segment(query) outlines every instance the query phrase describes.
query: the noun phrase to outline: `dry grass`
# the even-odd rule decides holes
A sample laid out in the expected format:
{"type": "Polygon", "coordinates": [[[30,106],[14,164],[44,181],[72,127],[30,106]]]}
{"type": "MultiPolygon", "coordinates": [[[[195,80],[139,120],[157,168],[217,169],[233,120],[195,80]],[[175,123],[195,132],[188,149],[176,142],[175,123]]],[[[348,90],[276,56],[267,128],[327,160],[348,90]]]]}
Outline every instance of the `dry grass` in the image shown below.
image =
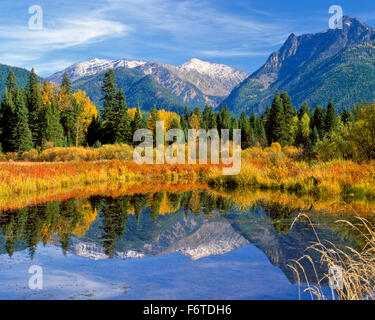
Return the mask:
{"type": "Polygon", "coordinates": [[[301,214],[294,220],[293,224],[301,218],[307,219],[314,230],[317,241],[306,249],[320,256],[319,264],[324,266],[328,273],[320,276],[317,272],[317,267],[310,254],[306,254],[299,259],[294,261],[289,267],[296,273],[299,283],[303,282],[307,284],[305,291],[310,293],[312,299],[326,300],[330,298],[324,293],[323,286],[329,278],[328,270],[332,267],[342,267],[342,288],[332,289],[335,294],[331,299],[346,300],[375,300],[375,232],[373,226],[364,218],[357,216],[355,224],[346,220],[339,220],[335,223],[343,223],[349,226],[355,232],[359,234],[363,238],[365,245],[358,250],[354,248],[347,246],[343,248],[339,248],[330,241],[321,240],[316,232],[310,219],[306,214],[301,214]],[[314,271],[314,279],[309,278],[303,266],[303,261],[310,263],[314,271]]]}
{"type": "Polygon", "coordinates": [[[358,163],[350,161],[339,160],[327,162],[323,162],[317,161],[310,163],[300,160],[301,156],[299,150],[293,147],[285,147],[282,151],[278,144],[273,144],[271,147],[264,149],[256,147],[242,151],[242,165],[240,174],[233,176],[223,176],[219,174],[210,176],[209,183],[213,185],[225,187],[244,187],[246,186],[264,189],[287,191],[296,193],[300,195],[305,194],[316,196],[318,199],[331,198],[341,196],[366,199],[368,200],[375,199],[375,163],[358,163]]]}

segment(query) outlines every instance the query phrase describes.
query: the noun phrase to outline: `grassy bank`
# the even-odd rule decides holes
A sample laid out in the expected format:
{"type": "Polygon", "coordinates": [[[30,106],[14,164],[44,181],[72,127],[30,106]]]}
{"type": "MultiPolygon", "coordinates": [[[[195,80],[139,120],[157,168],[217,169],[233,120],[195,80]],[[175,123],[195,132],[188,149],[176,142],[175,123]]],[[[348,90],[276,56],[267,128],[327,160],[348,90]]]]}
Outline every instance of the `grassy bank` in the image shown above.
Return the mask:
{"type": "Polygon", "coordinates": [[[277,143],[268,148],[264,149],[255,147],[242,151],[242,165],[240,174],[233,176],[211,175],[208,181],[212,186],[227,188],[250,187],[262,189],[286,191],[294,193],[298,195],[309,195],[313,196],[317,199],[322,199],[341,196],[345,199],[358,199],[375,200],[375,163],[358,163],[350,161],[338,160],[326,162],[316,161],[310,163],[300,160],[302,157],[299,150],[293,147],[286,147],[282,150],[277,143]]]}
{"type": "Polygon", "coordinates": [[[302,160],[301,151],[293,147],[286,147],[282,149],[278,144],[274,144],[270,147],[264,149],[256,147],[242,151],[242,165],[240,174],[233,176],[222,176],[222,167],[215,165],[137,165],[131,159],[131,148],[125,145],[104,146],[98,149],[88,148],[52,148],[36,154],[32,157],[28,154],[21,155],[24,161],[9,161],[0,163],[0,198],[13,198],[17,195],[66,190],[93,185],[125,183],[129,184],[157,182],[161,184],[169,182],[189,183],[194,182],[207,183],[214,187],[226,190],[231,189],[241,189],[249,187],[253,189],[279,191],[295,194],[299,197],[308,196],[316,200],[335,199],[349,201],[354,199],[367,201],[375,200],[375,162],[358,164],[357,162],[340,160],[325,162],[317,161],[309,163],[302,160]],[[114,158],[120,159],[107,160],[114,158]]]}
{"type": "Polygon", "coordinates": [[[138,165],[131,161],[123,160],[112,160],[108,161],[76,161],[64,163],[40,163],[26,162],[0,163],[0,198],[13,198],[22,194],[32,194],[57,190],[67,190],[91,185],[124,183],[128,184],[157,182],[160,184],[171,182],[177,183],[178,182],[189,183],[206,180],[206,174],[210,170],[209,166],[205,166],[195,165],[191,166],[173,165],[138,165]]]}

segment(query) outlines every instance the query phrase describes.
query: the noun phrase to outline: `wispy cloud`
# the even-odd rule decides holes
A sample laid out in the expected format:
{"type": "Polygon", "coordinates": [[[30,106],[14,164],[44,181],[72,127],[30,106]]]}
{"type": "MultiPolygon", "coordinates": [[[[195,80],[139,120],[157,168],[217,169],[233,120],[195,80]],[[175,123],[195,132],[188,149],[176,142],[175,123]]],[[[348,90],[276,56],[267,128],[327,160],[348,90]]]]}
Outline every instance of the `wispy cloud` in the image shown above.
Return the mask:
{"type": "MultiPolygon", "coordinates": [[[[254,57],[268,56],[272,48],[282,43],[293,30],[293,26],[277,16],[269,19],[272,14],[266,11],[251,8],[251,3],[245,5],[241,2],[232,3],[236,10],[228,11],[213,0],[108,0],[100,4],[85,0],[79,1],[67,0],[52,7],[47,0],[43,6],[45,10],[45,28],[39,31],[29,30],[25,20],[20,24],[0,24],[0,62],[26,67],[37,66],[42,72],[55,71],[54,67],[63,66],[65,62],[99,57],[125,58],[130,57],[172,63],[182,59],[213,57],[217,58],[254,57]],[[242,9],[247,10],[245,15],[240,13],[242,9]]],[[[26,0],[19,0],[25,2],[25,10],[28,5],[26,0]]]]}
{"type": "Polygon", "coordinates": [[[0,26],[0,38],[4,41],[11,41],[7,43],[14,44],[15,48],[32,49],[38,51],[66,48],[74,46],[89,44],[96,41],[101,41],[110,37],[123,36],[130,28],[117,22],[106,20],[102,20],[94,18],[83,18],[78,20],[70,19],[61,19],[58,23],[59,26],[54,28],[44,28],[41,30],[31,30],[27,27],[23,26],[0,26]]]}

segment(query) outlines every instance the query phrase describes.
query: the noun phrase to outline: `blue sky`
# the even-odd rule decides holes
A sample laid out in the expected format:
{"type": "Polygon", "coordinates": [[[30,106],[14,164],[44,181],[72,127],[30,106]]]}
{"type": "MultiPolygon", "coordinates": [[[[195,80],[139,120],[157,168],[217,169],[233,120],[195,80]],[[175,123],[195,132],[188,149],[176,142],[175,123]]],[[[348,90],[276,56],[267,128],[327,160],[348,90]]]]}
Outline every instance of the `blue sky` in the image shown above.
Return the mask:
{"type": "Polygon", "coordinates": [[[371,26],[375,26],[375,0],[348,1],[302,0],[264,0],[260,1],[224,0],[110,0],[95,1],[81,0],[1,0],[0,5],[0,63],[24,67],[28,69],[35,68],[40,75],[46,76],[64,68],[75,62],[98,58],[118,59],[123,58],[148,60],[179,65],[193,58],[197,58],[211,62],[227,64],[251,73],[262,66],[271,52],[278,49],[291,32],[298,34],[318,32],[328,28],[328,21],[330,17],[328,10],[331,5],[341,5],[345,15],[359,18],[371,26]],[[28,24],[30,16],[29,7],[36,4],[43,8],[43,30],[30,30],[28,24]]]}

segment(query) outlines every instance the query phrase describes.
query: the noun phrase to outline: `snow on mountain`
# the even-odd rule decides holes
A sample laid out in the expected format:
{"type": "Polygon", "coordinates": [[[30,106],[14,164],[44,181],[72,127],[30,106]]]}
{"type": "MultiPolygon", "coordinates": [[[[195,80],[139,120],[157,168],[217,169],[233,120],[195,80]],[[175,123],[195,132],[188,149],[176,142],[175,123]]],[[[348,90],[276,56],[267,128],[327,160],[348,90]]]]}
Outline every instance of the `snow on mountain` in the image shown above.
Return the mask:
{"type": "Polygon", "coordinates": [[[125,59],[115,60],[111,60],[94,58],[94,59],[88,61],[75,63],[75,64],[61,71],[54,74],[46,79],[60,84],[64,73],[67,72],[68,75],[71,81],[75,81],[83,77],[93,75],[112,68],[116,69],[120,67],[133,68],[146,64],[146,61],[136,60],[129,60],[125,59]]]}
{"type": "Polygon", "coordinates": [[[205,75],[207,75],[213,78],[229,79],[242,80],[249,75],[245,72],[241,71],[226,65],[207,62],[194,58],[189,61],[183,64],[179,68],[180,70],[188,72],[191,71],[195,71],[205,75]]]}
{"type": "MultiPolygon", "coordinates": [[[[228,96],[232,89],[249,76],[247,73],[222,64],[217,64],[199,60],[195,58],[179,66],[175,66],[166,64],[142,61],[143,60],[129,60],[125,59],[117,60],[98,59],[96,58],[89,61],[76,63],[62,71],[55,73],[46,79],[60,84],[64,72],[66,71],[72,82],[84,77],[100,73],[111,68],[115,69],[121,67],[132,68],[136,68],[145,75],[152,75],[160,83],[175,95],[177,91],[177,95],[187,89],[183,82],[192,84],[204,94],[208,96],[223,97],[228,96]]],[[[206,102],[210,102],[208,97],[206,102]]]]}

